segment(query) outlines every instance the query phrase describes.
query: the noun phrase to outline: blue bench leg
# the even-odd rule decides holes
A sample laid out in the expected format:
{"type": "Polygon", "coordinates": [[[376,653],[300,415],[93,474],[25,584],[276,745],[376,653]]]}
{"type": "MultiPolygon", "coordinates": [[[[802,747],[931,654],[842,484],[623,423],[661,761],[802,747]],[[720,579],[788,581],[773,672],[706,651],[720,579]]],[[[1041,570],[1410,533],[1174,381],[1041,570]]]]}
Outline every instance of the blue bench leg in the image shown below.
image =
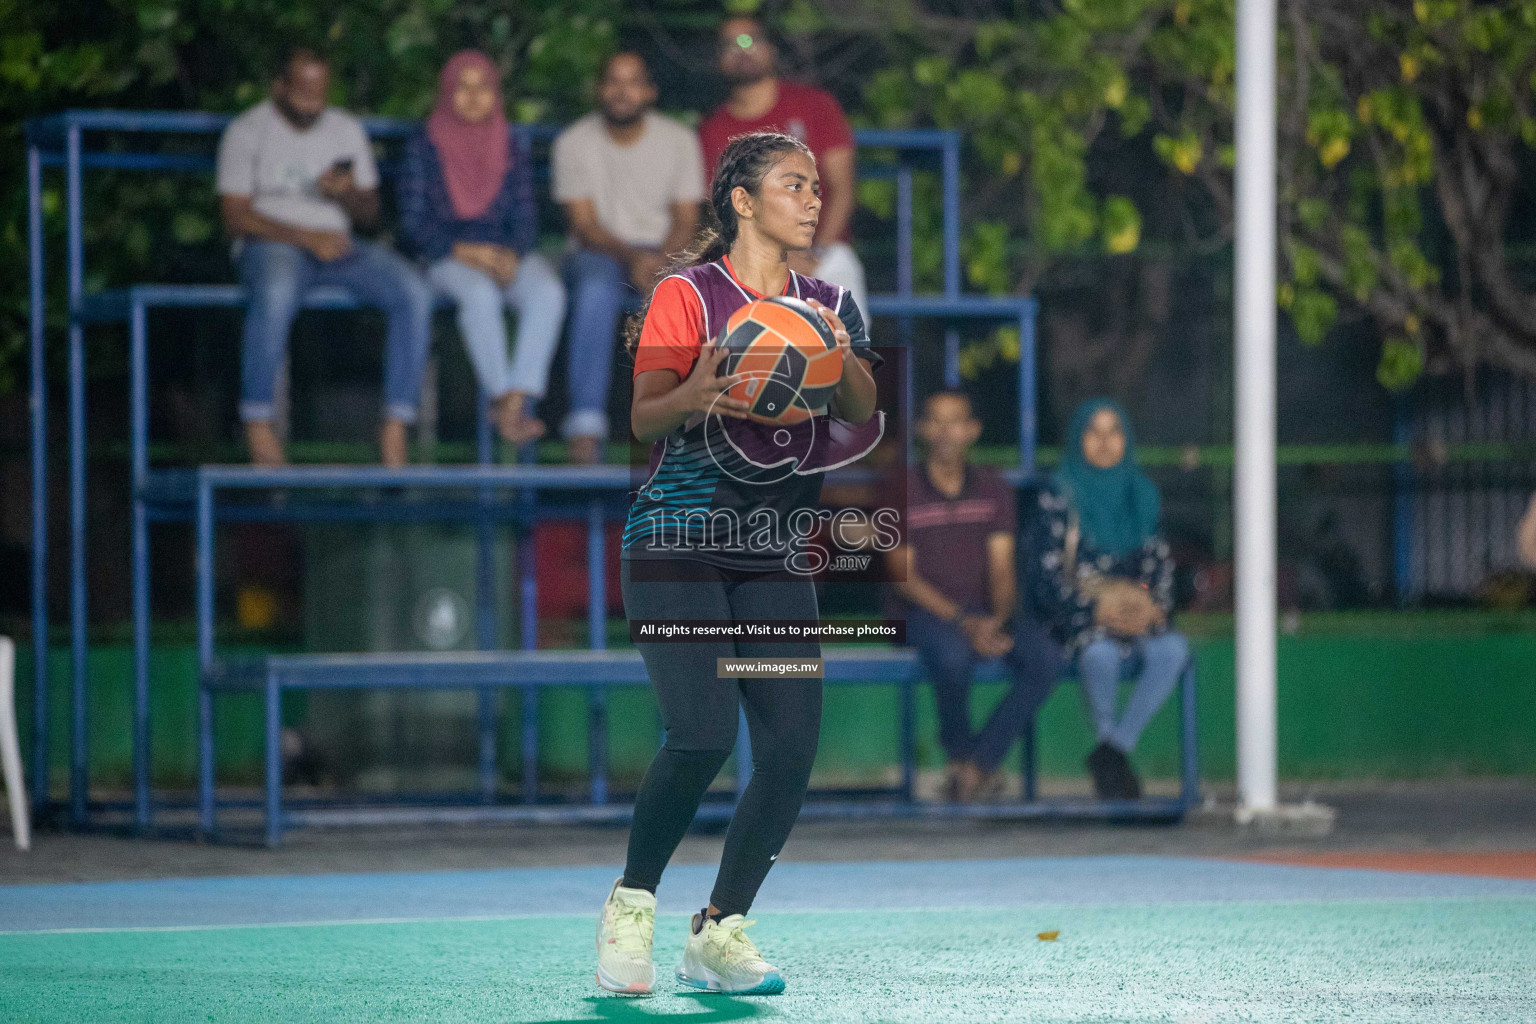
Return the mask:
{"type": "Polygon", "coordinates": [[[902,795],[905,802],[911,804],[915,798],[915,695],[916,685],[914,680],[909,677],[901,681],[900,703],[900,733],[899,748],[902,770],[902,795]]]}
{"type": "Polygon", "coordinates": [[[199,746],[200,754],[199,815],[200,833],[204,839],[211,837],[215,826],[214,749],[212,692],[207,688],[206,681],[200,681],[199,694],[199,746]]]}
{"type": "Polygon", "coordinates": [[[495,803],[498,783],[497,756],[497,717],[495,704],[497,696],[494,690],[488,687],[478,691],[477,711],[479,738],[479,777],[482,803],[489,806],[495,803]]]}
{"type": "Polygon", "coordinates": [[[536,687],[529,685],[522,688],[523,699],[521,740],[523,773],[523,802],[528,805],[536,804],[538,798],[537,781],[538,747],[538,692],[536,687]]]}
{"type": "Polygon", "coordinates": [[[608,795],[607,704],[607,694],[605,688],[597,687],[589,692],[589,765],[591,777],[590,796],[592,804],[599,806],[607,804],[608,795]]]}
{"type": "Polygon", "coordinates": [[[1182,757],[1181,802],[1186,810],[1197,805],[1199,801],[1199,770],[1197,740],[1197,723],[1196,702],[1197,668],[1192,654],[1180,680],[1182,734],[1181,751],[1182,757]]]}
{"type": "Polygon", "coordinates": [[[147,467],[147,426],[146,422],[145,337],[147,326],[144,305],[135,301],[130,313],[131,356],[132,534],[132,566],[134,661],[134,713],[133,742],[135,793],[135,828],[142,833],[149,828],[152,818],[149,687],[150,606],[149,587],[150,558],[147,510],[143,492],[147,467]]]}
{"type": "Polygon", "coordinates": [[[281,832],[281,792],[282,770],[281,741],[281,691],[275,674],[268,672],[265,693],[265,841],[267,846],[274,847],[279,844],[281,832]]]}
{"type": "Polygon", "coordinates": [[[1021,754],[1023,774],[1023,797],[1026,802],[1034,802],[1037,798],[1037,779],[1036,718],[1032,713],[1026,720],[1022,733],[1022,749],[1021,754]]]}
{"type": "Polygon", "coordinates": [[[135,493],[132,515],[133,576],[132,585],[132,602],[134,661],[133,762],[134,786],[134,822],[136,831],[143,833],[150,827],[152,817],[149,686],[149,633],[150,613],[148,567],[149,563],[149,548],[147,514],[142,497],[135,493]]]}

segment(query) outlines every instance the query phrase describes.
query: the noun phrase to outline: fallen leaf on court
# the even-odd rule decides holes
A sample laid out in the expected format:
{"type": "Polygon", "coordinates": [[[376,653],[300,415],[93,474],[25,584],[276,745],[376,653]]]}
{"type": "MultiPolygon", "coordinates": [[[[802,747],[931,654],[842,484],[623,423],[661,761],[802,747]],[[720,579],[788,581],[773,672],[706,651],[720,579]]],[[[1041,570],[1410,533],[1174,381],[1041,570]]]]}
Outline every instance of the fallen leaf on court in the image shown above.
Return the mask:
{"type": "Polygon", "coordinates": [[[1038,933],[1037,937],[1042,941],[1056,941],[1060,935],[1059,930],[1051,930],[1038,933]]]}

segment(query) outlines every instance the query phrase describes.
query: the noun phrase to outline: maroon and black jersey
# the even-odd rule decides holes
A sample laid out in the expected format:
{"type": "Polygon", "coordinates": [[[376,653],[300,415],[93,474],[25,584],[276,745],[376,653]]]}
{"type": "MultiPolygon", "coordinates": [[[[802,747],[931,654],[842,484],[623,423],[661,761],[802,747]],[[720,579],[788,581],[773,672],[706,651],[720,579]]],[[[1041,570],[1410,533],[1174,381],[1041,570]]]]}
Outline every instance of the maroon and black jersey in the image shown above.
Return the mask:
{"type": "MultiPolygon", "coordinates": [[[[793,425],[772,425],[699,413],[652,445],[650,475],[634,497],[621,545],[625,558],[693,558],[728,567],[766,571],[783,568],[795,549],[795,535],[809,532],[805,522],[796,527],[796,510],[815,510],[819,504],[823,472],[857,460],[873,448],[883,434],[884,414],[878,411],[867,423],[856,425],[826,413],[793,425]]],[[[657,284],[635,353],[634,374],[668,368],[682,379],[688,377],[703,345],[711,343],[734,311],[763,296],[741,283],[727,258],[685,269],[657,284]]],[[[790,271],[783,294],[818,301],[834,311],[848,329],[854,353],[876,367],[884,360],[872,350],[862,317],[846,288],[790,271]]]]}

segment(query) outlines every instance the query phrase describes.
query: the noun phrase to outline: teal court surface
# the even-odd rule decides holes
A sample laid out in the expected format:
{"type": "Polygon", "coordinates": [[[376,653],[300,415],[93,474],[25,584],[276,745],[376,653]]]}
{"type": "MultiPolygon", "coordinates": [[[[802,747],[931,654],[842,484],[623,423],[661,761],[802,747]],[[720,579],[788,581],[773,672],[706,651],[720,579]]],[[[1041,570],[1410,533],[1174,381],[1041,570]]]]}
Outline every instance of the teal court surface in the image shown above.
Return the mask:
{"type": "Polygon", "coordinates": [[[757,945],[785,972],[789,990],[781,996],[739,997],[684,993],[671,980],[689,914],[707,896],[713,872],[705,865],[677,865],[663,879],[656,935],[659,994],[643,1001],[601,994],[592,980],[596,912],[617,871],[590,867],[378,874],[234,877],[0,887],[0,1021],[10,1022],[545,1022],[618,1021],[949,1022],[1385,1022],[1536,1022],[1536,881],[1156,856],[1084,856],[985,860],[780,864],[770,877],[752,914],[757,945]]]}

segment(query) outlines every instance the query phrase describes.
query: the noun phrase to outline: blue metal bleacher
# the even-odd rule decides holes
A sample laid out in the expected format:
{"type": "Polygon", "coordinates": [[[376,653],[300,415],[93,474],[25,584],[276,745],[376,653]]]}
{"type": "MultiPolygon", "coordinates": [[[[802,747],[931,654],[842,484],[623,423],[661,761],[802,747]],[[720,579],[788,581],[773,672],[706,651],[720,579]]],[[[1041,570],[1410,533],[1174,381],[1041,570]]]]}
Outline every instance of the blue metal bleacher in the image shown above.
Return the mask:
{"type": "MultiPolygon", "coordinates": [[[[249,665],[218,663],[206,677],[199,696],[200,773],[198,822],[203,836],[217,836],[212,715],[215,695],[251,691],[262,695],[264,728],[262,834],[267,845],[278,845],[286,828],[307,825],[486,821],[553,822],[623,820],[631,811],[627,805],[610,803],[608,794],[606,694],[614,687],[649,685],[644,664],[635,650],[494,651],[469,654],[379,654],[271,656],[249,665]],[[280,707],[283,692],[302,689],[348,690],[501,688],[522,690],[526,706],[542,687],[581,686],[591,694],[588,731],[590,794],[587,804],[549,806],[539,803],[535,777],[525,773],[523,801],[502,806],[490,800],[473,807],[409,807],[287,808],[283,804],[280,707]]],[[[1132,801],[1038,801],[1031,729],[1024,732],[1024,801],[1010,804],[934,805],[915,801],[915,693],[923,671],[912,649],[849,649],[826,646],[823,661],[828,685],[896,685],[899,689],[902,783],[888,800],[813,799],[804,805],[802,815],[852,818],[878,814],[909,817],[965,815],[998,818],[1065,816],[1176,822],[1196,800],[1198,787],[1197,764],[1193,756],[1195,680],[1192,664],[1181,679],[1181,739],[1186,751],[1178,795],[1132,801]]],[[[751,748],[744,726],[738,733],[734,797],[738,800],[751,774],[751,748]]],[[[734,804],[705,803],[698,813],[703,820],[729,816],[734,804]]],[[[537,763],[537,730],[524,732],[523,763],[537,763]]],[[[980,682],[1001,679],[999,665],[989,662],[977,673],[980,682]]]]}
{"type": "MultiPolygon", "coordinates": [[[[203,466],[195,471],[198,651],[202,683],[199,693],[200,829],[213,836],[216,824],[212,706],[218,694],[243,691],[261,694],[264,708],[264,836],[276,845],[286,825],[485,820],[606,820],[629,813],[626,807],[609,804],[607,771],[607,693],[612,687],[647,685],[644,667],[636,650],[604,651],[606,615],[602,493],[628,483],[629,467],[415,467],[397,471],[373,467],[322,467],[272,470],[241,466],[203,466]],[[593,648],[585,651],[522,650],[517,652],[276,655],[245,663],[216,656],[214,618],[215,541],[217,521],[239,507],[216,501],[218,491],[300,490],[342,488],[472,488],[479,492],[544,487],[588,493],[588,626],[593,648]],[[479,749],[480,804],[456,809],[362,807],[284,810],[281,799],[280,702],[283,691],[314,689],[476,689],[484,696],[500,688],[523,692],[522,764],[538,763],[537,693],[549,686],[581,687],[588,693],[590,796],[587,805],[541,805],[535,772],[524,769],[520,804],[499,805],[494,718],[482,715],[479,749]]],[[[916,803],[915,689],[924,672],[911,649],[826,646],[823,654],[828,685],[895,685],[899,694],[898,751],[903,783],[884,801],[810,800],[804,808],[808,815],[965,814],[1004,817],[1108,817],[1155,821],[1177,821],[1198,797],[1194,665],[1187,665],[1180,685],[1180,790],[1176,796],[1129,801],[1038,801],[1033,721],[1023,729],[1024,802],[967,807],[916,803]]],[[[737,797],[751,774],[751,746],[743,723],[736,746],[737,797]]],[[[999,661],[980,665],[978,682],[1004,679],[999,661]]],[[[729,808],[705,807],[702,816],[729,812],[729,808]]]]}
{"type": "MultiPolygon", "coordinates": [[[[42,175],[46,167],[63,168],[69,310],[69,463],[72,643],[69,820],[79,826],[91,821],[86,734],[85,327],[91,323],[124,322],[129,328],[134,646],[134,825],[149,828],[154,807],[149,781],[149,522],[194,523],[198,556],[198,625],[204,769],[199,801],[204,828],[213,826],[210,710],[214,694],[242,688],[264,692],[267,702],[267,836],[275,842],[283,826],[346,819],[476,817],[578,818],[617,814],[606,793],[606,758],[595,755],[590,805],[540,806],[533,772],[525,770],[521,805],[498,804],[494,747],[496,689],[584,685],[588,690],[594,751],[602,752],[606,688],[644,682],[634,652],[536,652],[536,607],[531,551],[519,551],[523,651],[456,655],[293,655],[241,668],[215,658],[212,597],[216,522],[246,519],[293,522],[332,519],[449,520],[477,524],[480,539],[478,640],[488,650],[495,635],[489,536],[498,521],[527,525],[540,518],[575,518],[587,521],[591,638],[598,649],[605,634],[603,524],[622,513],[622,494],[631,486],[628,467],[491,466],[491,438],[482,415],[477,466],[384,470],[373,467],[303,467],[264,472],[245,467],[157,468],[150,466],[147,406],[150,313],[155,309],[240,307],[246,297],[238,285],[144,285],[86,294],[82,174],[94,168],[156,172],[206,172],[213,164],[206,156],[86,148],[96,135],[213,135],[227,124],[227,116],[195,113],[72,111],[28,123],[29,235],[31,245],[34,526],[33,594],[38,696],[46,693],[47,439],[43,308],[47,292],[43,243],[42,175]],[[275,782],[273,717],[282,689],[370,685],[472,689],[480,692],[480,802],[476,807],[282,810],[275,782]],[[472,499],[425,502],[330,500],[258,504],[218,501],[219,490],[310,489],[471,488],[472,499]],[[542,500],[545,492],[584,494],[584,500],[561,505],[542,500]]],[[[1009,475],[1016,483],[1032,475],[1035,442],[1034,303],[1030,298],[962,295],[959,265],[959,138],[950,131],[858,131],[858,145],[895,154],[894,162],[866,163],[860,173],[889,175],[896,182],[897,293],[870,296],[870,316],[895,318],[899,342],[907,343],[915,317],[1013,322],[1020,328],[1019,465],[1009,475]],[[913,294],[913,175],[932,166],[939,172],[943,197],[944,293],[913,294]]],[[[828,681],[885,681],[903,687],[903,784],[895,804],[821,803],[828,813],[914,812],[911,694],[918,670],[909,652],[828,653],[828,681]]],[[[1185,680],[1184,789],[1178,800],[1127,805],[1043,804],[1034,799],[1033,729],[1026,733],[1027,800],[1013,811],[1025,815],[1065,813],[1176,818],[1194,797],[1193,672],[1185,680]]],[[[34,742],[34,805],[49,805],[47,743],[34,742]]],[[[306,309],[351,309],[357,303],[345,292],[317,289],[306,296],[306,309]]],[[[525,699],[523,725],[525,765],[536,762],[537,700],[525,699]]],[[[375,140],[397,139],[412,127],[406,121],[364,119],[375,140]]],[[[946,333],[945,377],[958,382],[958,333],[946,333]]],[[[34,738],[48,736],[48,700],[38,699],[34,709],[34,738]]],[[[554,135],[552,126],[523,126],[538,141],[554,135]]],[[[748,757],[744,729],[737,756],[748,757]]]]}

